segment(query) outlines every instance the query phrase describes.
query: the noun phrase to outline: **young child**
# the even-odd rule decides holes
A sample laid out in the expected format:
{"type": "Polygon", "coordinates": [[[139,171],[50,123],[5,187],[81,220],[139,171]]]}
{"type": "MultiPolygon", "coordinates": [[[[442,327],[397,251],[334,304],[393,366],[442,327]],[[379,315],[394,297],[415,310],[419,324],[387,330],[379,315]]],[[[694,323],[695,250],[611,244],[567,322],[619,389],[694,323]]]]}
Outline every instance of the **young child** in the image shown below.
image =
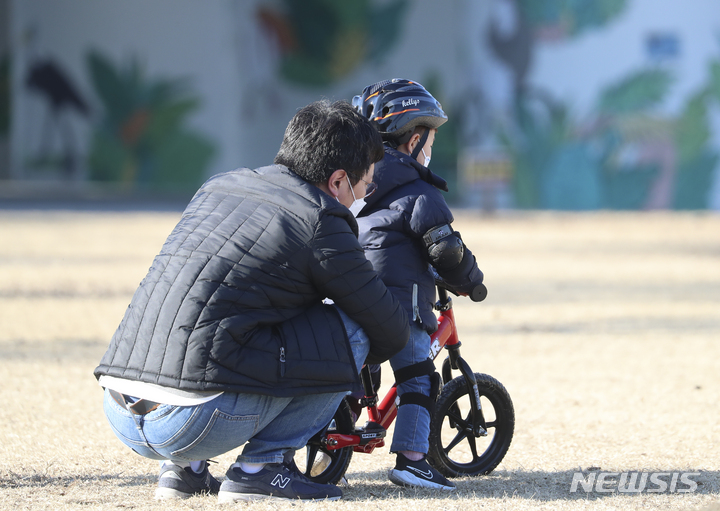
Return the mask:
{"type": "Polygon", "coordinates": [[[481,293],[479,299],[484,297],[483,274],[478,268],[474,257],[451,226],[453,216],[440,190],[447,191],[447,183],[428,169],[436,131],[448,119],[439,102],[419,83],[403,79],[392,79],[367,86],[360,95],[353,98],[353,106],[376,125],[383,139],[385,155],[382,161],[376,164],[373,181],[378,189],[361,204],[353,205],[358,219],[361,245],[380,277],[405,308],[411,321],[410,341],[402,351],[390,359],[400,399],[391,450],[397,454],[396,465],[389,475],[390,480],[397,485],[452,490],[456,486],[428,464],[425,458],[429,448],[430,413],[438,393],[439,376],[430,357],[430,336],[437,328],[437,319],[432,309],[436,299],[433,268],[457,294],[481,293]]]}

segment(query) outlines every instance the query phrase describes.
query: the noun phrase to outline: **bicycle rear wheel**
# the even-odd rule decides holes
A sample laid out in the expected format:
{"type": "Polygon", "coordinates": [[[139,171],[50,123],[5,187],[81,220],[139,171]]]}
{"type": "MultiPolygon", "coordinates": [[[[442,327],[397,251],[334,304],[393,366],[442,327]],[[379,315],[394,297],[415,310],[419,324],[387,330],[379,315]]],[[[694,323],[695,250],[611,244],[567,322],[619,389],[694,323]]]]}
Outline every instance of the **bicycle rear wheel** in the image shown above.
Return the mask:
{"type": "Polygon", "coordinates": [[[435,407],[435,411],[431,419],[429,463],[447,477],[455,477],[465,475],[483,475],[491,473],[502,460],[509,448],[514,432],[514,409],[510,396],[502,384],[487,374],[475,373],[483,412],[487,427],[487,436],[476,437],[472,432],[471,403],[465,376],[458,376],[445,385],[435,407]]]}
{"type": "Polygon", "coordinates": [[[322,441],[327,433],[353,434],[354,428],[354,422],[349,404],[343,399],[326,431],[321,432],[311,438],[305,448],[296,451],[294,459],[299,471],[314,482],[324,484],[336,484],[341,480],[348,468],[354,451],[352,446],[329,451],[322,441]]]}

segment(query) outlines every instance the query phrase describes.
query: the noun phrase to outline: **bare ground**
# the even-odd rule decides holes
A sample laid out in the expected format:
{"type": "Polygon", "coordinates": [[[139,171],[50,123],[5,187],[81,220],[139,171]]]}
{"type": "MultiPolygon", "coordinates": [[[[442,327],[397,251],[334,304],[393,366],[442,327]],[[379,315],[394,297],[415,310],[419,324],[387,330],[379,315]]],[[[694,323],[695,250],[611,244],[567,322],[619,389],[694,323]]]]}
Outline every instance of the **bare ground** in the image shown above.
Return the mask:
{"type": "MultiPolygon", "coordinates": [[[[513,399],[516,413],[516,434],[504,462],[489,476],[459,479],[452,495],[394,487],[386,478],[394,460],[385,447],[370,455],[356,454],[350,466],[344,500],[334,503],[237,505],[254,509],[303,508],[322,509],[562,509],[720,509],[720,370],[720,215],[701,213],[508,214],[489,217],[461,211],[455,225],[478,258],[491,294],[483,304],[454,300],[465,357],[476,371],[488,373],[503,382],[513,399]],[[574,472],[697,472],[695,492],[569,492],[574,472]]],[[[152,500],[158,464],[135,455],[114,437],[101,411],[101,391],[92,374],[134,291],[180,214],[158,212],[0,211],[0,509],[155,509],[168,507],[152,500]]],[[[220,507],[212,497],[196,497],[171,507],[179,509],[215,509],[220,507]]],[[[229,452],[211,468],[220,477],[235,456],[229,452]]]]}

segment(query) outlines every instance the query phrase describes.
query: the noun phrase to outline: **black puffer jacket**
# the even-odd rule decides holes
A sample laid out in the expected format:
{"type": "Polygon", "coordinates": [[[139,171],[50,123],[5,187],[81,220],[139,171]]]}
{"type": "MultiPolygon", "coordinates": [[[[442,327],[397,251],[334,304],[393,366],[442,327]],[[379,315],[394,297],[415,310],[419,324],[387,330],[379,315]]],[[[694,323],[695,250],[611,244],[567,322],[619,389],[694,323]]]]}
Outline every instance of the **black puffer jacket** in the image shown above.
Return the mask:
{"type": "MultiPolygon", "coordinates": [[[[422,239],[423,235],[432,228],[452,223],[454,218],[440,190],[447,190],[447,183],[410,156],[386,146],[384,159],[375,165],[374,180],[379,188],[366,202],[357,219],[360,231],[360,241],[369,259],[382,280],[403,305],[410,317],[419,323],[430,333],[437,331],[437,319],[433,311],[436,295],[435,281],[429,262],[427,251],[422,239]]],[[[478,268],[471,252],[465,247],[466,257],[461,265],[450,274],[446,273],[440,275],[450,284],[461,288],[471,281],[482,282],[482,273],[478,268]]]]}
{"type": "Polygon", "coordinates": [[[335,308],[321,303],[327,297],[363,327],[372,342],[369,362],[385,361],[405,346],[409,333],[406,314],[372,269],[357,240],[357,225],[351,213],[334,199],[281,166],[268,166],[256,170],[242,169],[215,176],[206,182],[193,198],[140,285],[95,374],[138,380],[186,390],[220,390],[287,396],[347,390],[359,381],[342,321],[335,308]]]}

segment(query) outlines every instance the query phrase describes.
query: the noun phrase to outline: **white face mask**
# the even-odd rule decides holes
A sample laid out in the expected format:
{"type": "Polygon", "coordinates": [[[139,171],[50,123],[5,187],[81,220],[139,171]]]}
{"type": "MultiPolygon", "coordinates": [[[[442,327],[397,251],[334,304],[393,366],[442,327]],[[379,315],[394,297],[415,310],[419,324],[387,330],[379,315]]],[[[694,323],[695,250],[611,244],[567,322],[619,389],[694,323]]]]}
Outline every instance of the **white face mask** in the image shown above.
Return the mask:
{"type": "Polygon", "coordinates": [[[421,149],[421,151],[425,159],[424,161],[424,165],[425,167],[429,167],[431,157],[429,157],[425,154],[424,149],[421,149]]]}
{"type": "Polygon", "coordinates": [[[363,199],[358,199],[349,208],[352,214],[356,217],[366,204],[365,200],[363,199]]]}
{"type": "Polygon", "coordinates": [[[354,199],[353,203],[349,208],[352,213],[356,217],[365,205],[364,199],[357,199],[354,193],[354,191],[348,176],[346,175],[347,181],[350,187],[351,193],[354,199]]]}

